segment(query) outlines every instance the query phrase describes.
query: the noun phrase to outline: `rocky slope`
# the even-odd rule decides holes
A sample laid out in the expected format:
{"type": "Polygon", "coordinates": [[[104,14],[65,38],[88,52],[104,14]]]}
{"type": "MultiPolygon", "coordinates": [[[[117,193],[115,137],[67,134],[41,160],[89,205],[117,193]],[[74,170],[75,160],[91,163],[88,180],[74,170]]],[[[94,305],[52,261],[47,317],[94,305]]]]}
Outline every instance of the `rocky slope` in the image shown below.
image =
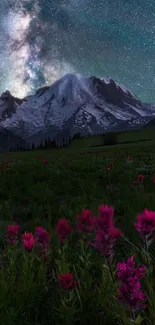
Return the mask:
{"type": "Polygon", "coordinates": [[[13,97],[8,90],[0,96],[0,128],[14,135],[14,139],[22,141],[25,143],[39,145],[41,140],[43,140],[47,137],[59,139],[58,138],[71,136],[78,132],[82,135],[109,132],[107,131],[136,128],[146,124],[154,118],[155,114],[155,105],[147,104],[142,103],[134,94],[125,87],[117,83],[110,78],[102,78],[92,77],[86,78],[79,75],[74,75],[68,74],[48,87],[47,86],[37,90],[35,94],[21,99],[13,97]]]}

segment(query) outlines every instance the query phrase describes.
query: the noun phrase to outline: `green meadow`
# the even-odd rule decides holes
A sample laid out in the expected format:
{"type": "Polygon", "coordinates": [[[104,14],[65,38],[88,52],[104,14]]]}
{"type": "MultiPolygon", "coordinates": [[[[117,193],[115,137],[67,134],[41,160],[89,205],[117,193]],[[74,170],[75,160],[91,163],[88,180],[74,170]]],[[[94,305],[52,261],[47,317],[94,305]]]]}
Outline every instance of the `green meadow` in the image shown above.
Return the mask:
{"type": "MultiPolygon", "coordinates": [[[[136,216],[146,208],[155,211],[155,129],[145,129],[139,131],[123,132],[116,135],[116,143],[112,145],[104,145],[104,136],[94,136],[81,139],[74,139],[68,148],[35,150],[27,152],[0,153],[0,217],[1,262],[0,277],[0,318],[3,325],[17,324],[29,325],[94,324],[117,325],[142,324],[155,325],[155,313],[152,306],[138,314],[135,319],[131,320],[130,311],[119,303],[115,297],[118,285],[117,281],[113,285],[105,258],[101,256],[99,252],[86,243],[82,236],[76,233],[77,217],[83,209],[91,209],[93,216],[98,216],[98,207],[104,204],[114,207],[114,217],[117,228],[121,230],[123,234],[116,244],[116,262],[126,260],[135,252],[137,257],[136,262],[146,265],[145,255],[135,251],[141,245],[141,239],[133,224],[136,220],[136,216]],[[7,226],[12,224],[19,224],[21,233],[34,232],[35,226],[43,226],[51,235],[51,249],[48,260],[44,263],[35,257],[35,253],[25,251],[20,238],[15,247],[10,247],[6,240],[7,226]],[[60,218],[68,219],[74,230],[72,235],[68,239],[63,250],[59,244],[55,229],[57,223],[60,218]],[[69,293],[62,290],[57,282],[58,274],[66,272],[73,273],[78,283],[77,288],[69,293]],[[144,179],[136,183],[138,175],[143,175],[144,179]]],[[[154,257],[154,242],[150,251],[154,257]]],[[[143,284],[147,291],[147,285],[143,284]]]]}

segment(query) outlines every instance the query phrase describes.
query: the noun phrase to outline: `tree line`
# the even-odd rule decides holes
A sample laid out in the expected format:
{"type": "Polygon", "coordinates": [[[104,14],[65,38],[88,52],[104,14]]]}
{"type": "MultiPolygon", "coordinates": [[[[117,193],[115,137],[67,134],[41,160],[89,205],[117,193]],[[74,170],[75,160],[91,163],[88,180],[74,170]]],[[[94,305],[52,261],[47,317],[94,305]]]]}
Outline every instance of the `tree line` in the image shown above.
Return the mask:
{"type": "Polygon", "coordinates": [[[16,147],[10,147],[10,152],[27,151],[32,151],[36,149],[38,150],[47,149],[67,147],[70,145],[71,141],[75,139],[79,139],[80,138],[80,134],[78,133],[71,137],[72,136],[66,137],[62,137],[61,139],[57,139],[45,138],[45,140],[41,140],[40,144],[36,146],[34,142],[30,145],[31,144],[26,144],[28,145],[24,147],[19,145],[18,143],[16,147]]]}

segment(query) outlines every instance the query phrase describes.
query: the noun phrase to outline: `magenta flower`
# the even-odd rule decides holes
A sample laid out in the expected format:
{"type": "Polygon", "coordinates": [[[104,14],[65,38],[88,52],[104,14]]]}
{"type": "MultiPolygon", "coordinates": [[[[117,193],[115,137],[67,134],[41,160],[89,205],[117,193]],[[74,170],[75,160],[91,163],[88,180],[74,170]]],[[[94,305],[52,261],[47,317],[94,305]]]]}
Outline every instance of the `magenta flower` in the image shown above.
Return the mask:
{"type": "Polygon", "coordinates": [[[98,217],[94,217],[94,223],[97,229],[101,229],[105,231],[106,232],[108,232],[109,229],[114,226],[114,222],[113,218],[114,214],[114,208],[110,206],[106,205],[102,205],[98,208],[100,216],[98,217]]]}
{"type": "Polygon", "coordinates": [[[147,267],[138,265],[136,269],[135,267],[135,263],[134,261],[135,255],[134,255],[129,258],[128,258],[127,262],[125,262],[117,263],[117,276],[120,280],[121,282],[125,283],[129,278],[138,277],[136,278],[140,279],[145,276],[146,268],[147,267]]]}
{"type": "Polygon", "coordinates": [[[84,209],[86,210],[82,210],[80,215],[76,218],[78,218],[78,228],[80,232],[86,233],[90,233],[94,228],[94,222],[92,214],[90,210],[88,209],[84,209]]]}
{"type": "Polygon", "coordinates": [[[65,219],[60,219],[57,224],[56,231],[58,233],[60,242],[62,244],[64,244],[65,238],[66,240],[72,231],[72,227],[67,219],[63,218],[65,219]]]}
{"type": "Polygon", "coordinates": [[[131,310],[135,311],[140,309],[144,309],[146,307],[145,302],[148,298],[145,293],[142,292],[141,288],[140,279],[145,276],[146,271],[146,267],[138,265],[139,266],[135,267],[135,263],[134,261],[135,255],[133,255],[126,261],[128,262],[117,263],[117,276],[121,283],[120,284],[117,295],[117,299],[121,302],[128,305],[129,306],[131,310]]]}
{"type": "Polygon", "coordinates": [[[145,293],[141,291],[141,286],[140,282],[136,279],[136,280],[133,278],[128,285],[124,284],[121,284],[119,289],[118,290],[118,294],[117,298],[121,303],[129,305],[130,309],[136,311],[136,310],[140,310],[146,308],[146,304],[145,303],[147,299],[147,297],[145,293]]]}
{"type": "Polygon", "coordinates": [[[134,225],[136,229],[144,239],[145,236],[151,235],[152,233],[155,228],[155,213],[154,211],[150,211],[146,209],[144,209],[144,211],[140,214],[137,217],[137,221],[134,225]]]}
{"type": "Polygon", "coordinates": [[[62,289],[67,290],[71,290],[77,287],[77,282],[75,281],[72,273],[64,273],[66,274],[61,274],[59,277],[59,283],[62,289]]]}
{"type": "Polygon", "coordinates": [[[117,229],[114,225],[115,223],[113,219],[114,213],[114,208],[110,206],[106,205],[103,205],[99,207],[99,212],[100,216],[98,217],[94,217],[94,222],[96,233],[95,241],[92,243],[90,243],[92,246],[99,250],[101,254],[105,255],[108,258],[113,256],[113,249],[117,238],[118,238],[122,235],[121,231],[117,229]]]}
{"type": "Polygon", "coordinates": [[[43,244],[48,243],[50,239],[50,235],[48,231],[47,233],[47,230],[40,226],[37,226],[35,229],[35,238],[37,242],[43,245],[43,244]]]}
{"type": "Polygon", "coordinates": [[[100,229],[98,230],[96,235],[95,240],[93,243],[89,243],[92,244],[90,245],[96,248],[102,254],[106,257],[108,258],[113,256],[113,249],[117,238],[118,238],[122,235],[121,231],[116,228],[111,228],[107,231],[109,232],[104,232],[104,231],[100,229]]]}
{"type": "Polygon", "coordinates": [[[10,245],[15,245],[17,241],[20,229],[20,226],[16,224],[14,225],[8,225],[7,230],[7,232],[6,237],[10,245]]]}
{"type": "Polygon", "coordinates": [[[25,248],[28,252],[31,252],[34,246],[35,241],[32,233],[26,233],[22,235],[23,243],[23,244],[25,248]]]}
{"type": "Polygon", "coordinates": [[[39,248],[39,252],[41,256],[44,260],[47,260],[48,256],[48,251],[50,247],[50,235],[48,231],[47,233],[47,230],[40,226],[39,226],[35,228],[35,243],[38,248],[39,248]]]}
{"type": "Polygon", "coordinates": [[[143,181],[144,179],[144,175],[140,174],[140,176],[139,174],[137,178],[138,180],[139,181],[143,181]]]}

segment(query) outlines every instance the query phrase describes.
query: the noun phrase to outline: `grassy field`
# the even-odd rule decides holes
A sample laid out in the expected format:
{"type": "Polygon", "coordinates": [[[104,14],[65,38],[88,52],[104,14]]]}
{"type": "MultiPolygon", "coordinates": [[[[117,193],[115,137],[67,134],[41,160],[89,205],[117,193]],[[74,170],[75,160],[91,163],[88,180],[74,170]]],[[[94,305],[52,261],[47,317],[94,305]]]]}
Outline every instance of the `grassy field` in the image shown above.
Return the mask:
{"type": "MultiPolygon", "coordinates": [[[[65,307],[58,296],[55,287],[46,292],[45,287],[52,286],[45,276],[50,276],[44,271],[44,275],[36,275],[36,279],[31,279],[32,283],[27,284],[28,278],[22,273],[23,288],[16,289],[18,298],[14,300],[16,290],[10,294],[9,283],[18,287],[16,282],[18,277],[12,263],[12,251],[7,245],[5,238],[8,225],[16,223],[20,225],[22,233],[27,232],[34,232],[35,226],[41,226],[47,229],[52,235],[51,243],[59,247],[56,237],[55,228],[59,219],[67,218],[75,229],[77,224],[77,217],[83,209],[90,209],[93,215],[98,215],[98,205],[107,204],[114,207],[116,225],[123,233],[126,239],[120,238],[117,248],[116,256],[117,260],[127,259],[134,251],[133,244],[137,246],[141,240],[133,225],[136,220],[136,216],[146,208],[155,211],[155,184],[153,180],[155,173],[155,130],[142,130],[118,135],[118,145],[94,147],[98,145],[102,145],[103,137],[90,137],[74,141],[69,148],[0,154],[0,194],[1,256],[9,254],[9,270],[14,278],[8,282],[4,275],[4,265],[0,273],[0,284],[1,288],[0,301],[0,316],[4,325],[17,324],[26,324],[41,325],[54,324],[58,325],[65,324],[131,324],[129,319],[124,321],[121,313],[119,318],[115,313],[117,303],[111,306],[108,302],[104,302],[105,290],[112,290],[105,288],[100,272],[98,276],[103,285],[102,302],[95,305],[94,299],[91,295],[89,302],[85,305],[85,296],[80,295],[79,304],[83,309],[78,310],[75,316],[73,312],[74,308],[67,302],[73,300],[77,306],[77,300],[70,296],[67,301],[65,307]],[[137,184],[135,182],[141,173],[145,178],[137,184]],[[57,300],[52,300],[50,290],[54,290],[57,300]],[[92,303],[94,307],[94,314],[89,311],[92,303]],[[53,301],[57,301],[56,308],[52,308],[53,301]],[[31,305],[29,307],[29,298],[32,294],[31,305]],[[36,287],[40,288],[40,299],[36,287]],[[36,289],[33,297],[33,285],[36,289]],[[22,300],[22,309],[18,306],[22,300]],[[69,313],[71,318],[65,318],[69,313]],[[148,141],[136,142],[144,139],[148,141]],[[42,303],[46,300],[46,306],[42,303]],[[131,142],[127,144],[122,142],[131,142]],[[25,301],[24,295],[27,297],[25,301]]],[[[79,263],[75,261],[74,252],[79,248],[74,237],[68,244],[69,256],[66,268],[60,263],[64,257],[57,247],[52,254],[60,254],[61,258],[55,257],[58,261],[59,271],[66,271],[71,264],[69,269],[73,272],[73,264],[80,268],[79,273],[84,284],[86,277],[93,274],[87,265],[88,261],[85,254],[84,266],[79,258],[79,263]]],[[[101,263],[102,259],[96,251],[85,248],[88,256],[94,254],[94,258],[101,263]]],[[[141,324],[155,324],[155,314],[149,319],[141,324]]],[[[19,262],[20,266],[23,262],[21,256],[14,259],[14,265],[19,262]]],[[[29,258],[30,253],[26,253],[25,263],[30,263],[29,258]]],[[[24,272],[28,271],[28,264],[24,264],[24,272]]],[[[154,252],[154,244],[152,244],[152,252],[154,252]]],[[[61,297],[68,298],[61,293],[61,297]]],[[[41,268],[45,267],[41,263],[41,268]]],[[[82,256],[80,251],[79,256],[82,256]]]]}

